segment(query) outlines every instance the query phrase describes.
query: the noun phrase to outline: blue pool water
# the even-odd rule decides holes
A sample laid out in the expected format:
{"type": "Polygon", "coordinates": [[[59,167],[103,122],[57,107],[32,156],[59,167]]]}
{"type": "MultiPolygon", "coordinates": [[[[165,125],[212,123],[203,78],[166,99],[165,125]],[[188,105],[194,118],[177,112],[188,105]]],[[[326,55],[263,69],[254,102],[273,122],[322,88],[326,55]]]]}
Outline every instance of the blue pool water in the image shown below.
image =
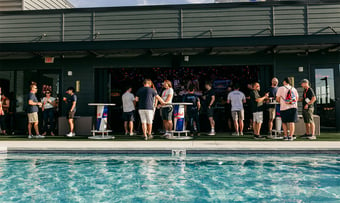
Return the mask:
{"type": "Polygon", "coordinates": [[[195,155],[183,157],[173,157],[166,155],[131,155],[127,156],[115,155],[56,155],[2,154],[0,158],[0,202],[340,202],[340,155],[195,155]]]}

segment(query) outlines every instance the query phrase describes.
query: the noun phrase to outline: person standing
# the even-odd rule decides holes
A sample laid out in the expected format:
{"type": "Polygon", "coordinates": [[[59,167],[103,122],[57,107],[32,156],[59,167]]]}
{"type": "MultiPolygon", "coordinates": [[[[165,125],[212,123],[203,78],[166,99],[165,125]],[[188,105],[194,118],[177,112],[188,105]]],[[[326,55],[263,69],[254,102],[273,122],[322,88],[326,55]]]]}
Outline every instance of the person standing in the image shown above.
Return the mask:
{"type": "Polygon", "coordinates": [[[42,106],[44,126],[43,128],[44,132],[42,135],[46,135],[48,130],[49,130],[51,135],[54,136],[55,122],[55,110],[56,102],[55,104],[56,99],[55,98],[51,96],[51,92],[50,91],[46,91],[45,93],[45,97],[42,100],[42,106]],[[48,126],[50,126],[50,129],[48,129],[48,126]]]}
{"type": "MultiPolygon", "coordinates": [[[[163,125],[165,130],[165,134],[162,136],[165,137],[171,136],[170,130],[171,131],[173,127],[172,117],[173,115],[173,106],[171,105],[162,105],[160,110],[162,119],[163,121],[163,125]]],[[[172,103],[173,98],[174,94],[174,90],[173,90],[171,81],[167,80],[166,79],[163,83],[163,87],[166,89],[163,91],[161,96],[165,103],[172,103]]]]}
{"type": "Polygon", "coordinates": [[[5,96],[3,92],[1,92],[1,87],[0,89],[1,98],[0,103],[0,122],[1,134],[6,135],[7,135],[6,130],[7,115],[8,115],[10,104],[10,100],[5,96]]]}
{"type": "Polygon", "coordinates": [[[205,87],[207,91],[205,94],[205,102],[207,110],[207,115],[210,123],[211,131],[207,134],[211,136],[212,136],[216,134],[215,131],[214,111],[215,99],[215,93],[213,89],[212,88],[212,83],[210,82],[206,82],[205,85],[205,87]]]}
{"type": "Polygon", "coordinates": [[[133,94],[131,93],[132,91],[132,87],[128,87],[126,91],[122,96],[123,112],[123,119],[124,123],[125,135],[128,135],[133,136],[134,134],[134,130],[135,112],[135,98],[133,94]]]}
{"type": "Polygon", "coordinates": [[[66,116],[68,120],[70,131],[66,136],[69,137],[73,137],[75,136],[74,127],[74,118],[76,111],[77,97],[74,93],[74,89],[73,87],[69,87],[66,92],[69,96],[66,98],[64,98],[64,100],[66,103],[66,108],[67,112],[66,116]]]}
{"type": "Polygon", "coordinates": [[[194,136],[194,133],[198,133],[195,135],[199,136],[201,134],[200,133],[199,112],[201,107],[200,99],[199,98],[195,93],[195,89],[194,85],[191,84],[189,87],[188,92],[185,96],[184,94],[183,102],[193,103],[190,105],[186,106],[186,114],[191,136],[194,136]]]}
{"type": "Polygon", "coordinates": [[[283,81],[283,86],[279,87],[276,96],[276,101],[280,103],[280,113],[282,121],[282,125],[284,133],[284,140],[293,141],[294,137],[295,127],[295,122],[297,122],[297,103],[299,95],[298,94],[297,90],[293,87],[292,87],[290,78],[285,78],[283,81]],[[288,128],[289,130],[289,136],[288,133],[288,128]]]}
{"type": "Polygon", "coordinates": [[[235,84],[234,89],[234,91],[233,91],[228,94],[227,103],[231,104],[231,112],[234,124],[235,131],[236,132],[232,134],[238,136],[240,135],[243,135],[244,122],[244,109],[243,104],[246,103],[246,98],[243,92],[239,91],[239,87],[240,88],[238,84],[235,84]]]}
{"type": "MultiPolygon", "coordinates": [[[[276,116],[276,105],[274,104],[269,104],[267,105],[268,109],[269,116],[268,127],[268,133],[270,137],[272,136],[273,122],[276,116]]],[[[274,77],[271,82],[271,86],[268,90],[269,94],[269,98],[273,98],[273,100],[276,99],[276,95],[278,88],[278,79],[275,77],[274,77]]]]}
{"type": "Polygon", "coordinates": [[[38,100],[36,96],[37,91],[37,87],[36,83],[32,83],[30,86],[30,92],[28,95],[28,100],[27,104],[28,104],[27,108],[28,122],[28,138],[30,139],[35,137],[32,134],[32,124],[36,133],[36,138],[44,138],[44,136],[40,135],[39,130],[39,125],[38,127],[39,122],[38,117],[39,108],[37,108],[42,106],[42,102],[38,102],[38,100]]]}
{"type": "Polygon", "coordinates": [[[154,109],[155,99],[157,99],[161,104],[165,104],[164,100],[161,98],[153,88],[151,88],[152,83],[150,79],[145,79],[143,83],[144,86],[137,91],[135,100],[138,102],[138,106],[139,110],[138,110],[140,117],[142,125],[143,132],[143,136],[145,140],[152,139],[152,128],[154,113],[154,109]]]}
{"type": "Polygon", "coordinates": [[[260,135],[260,132],[263,121],[263,106],[264,100],[268,98],[269,94],[267,93],[263,96],[261,98],[260,93],[260,85],[258,82],[254,82],[256,83],[253,83],[253,90],[250,94],[250,101],[251,107],[253,114],[253,126],[254,138],[257,139],[261,139],[265,138],[260,135]]]}
{"type": "Polygon", "coordinates": [[[310,86],[310,84],[308,80],[306,79],[304,79],[301,81],[301,85],[304,90],[303,93],[303,97],[299,100],[303,102],[302,103],[303,111],[302,112],[306,129],[306,133],[302,136],[300,137],[303,138],[312,139],[316,139],[315,132],[315,125],[313,117],[314,109],[314,104],[316,100],[316,97],[314,91],[310,86]]]}

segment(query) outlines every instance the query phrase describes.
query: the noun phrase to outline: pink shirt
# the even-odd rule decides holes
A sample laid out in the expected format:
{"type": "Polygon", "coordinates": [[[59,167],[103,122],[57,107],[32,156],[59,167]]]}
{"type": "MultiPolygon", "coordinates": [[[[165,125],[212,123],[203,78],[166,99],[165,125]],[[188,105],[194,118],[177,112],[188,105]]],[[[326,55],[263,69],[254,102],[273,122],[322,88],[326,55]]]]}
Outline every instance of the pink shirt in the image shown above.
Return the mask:
{"type": "Polygon", "coordinates": [[[292,91],[295,95],[296,96],[296,100],[298,101],[298,94],[297,90],[293,87],[289,85],[285,86],[283,86],[279,87],[276,96],[279,97],[280,97],[280,110],[282,111],[287,110],[293,108],[297,108],[297,101],[295,104],[288,104],[283,100],[285,99],[289,89],[292,89],[292,91]]]}

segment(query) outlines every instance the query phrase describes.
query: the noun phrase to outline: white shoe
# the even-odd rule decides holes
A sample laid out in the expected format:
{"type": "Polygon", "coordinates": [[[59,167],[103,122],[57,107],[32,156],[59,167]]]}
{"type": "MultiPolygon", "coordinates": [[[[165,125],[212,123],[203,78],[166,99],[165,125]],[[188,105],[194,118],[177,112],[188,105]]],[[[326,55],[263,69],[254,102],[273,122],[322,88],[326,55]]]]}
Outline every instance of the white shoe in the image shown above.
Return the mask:
{"type": "Polygon", "coordinates": [[[72,137],[76,134],[69,132],[71,133],[66,134],[67,137],[72,137]]]}
{"type": "Polygon", "coordinates": [[[243,136],[244,135],[243,132],[240,132],[240,135],[243,136]]]}
{"type": "Polygon", "coordinates": [[[239,136],[239,132],[235,132],[231,134],[233,135],[231,136],[239,136]]]}
{"type": "Polygon", "coordinates": [[[212,136],[216,135],[217,134],[213,131],[212,131],[207,135],[212,136]]]}
{"type": "Polygon", "coordinates": [[[39,135],[36,136],[37,139],[41,139],[45,138],[45,136],[39,135]]]}
{"type": "Polygon", "coordinates": [[[129,133],[130,137],[131,136],[137,135],[134,133],[129,133]]]}
{"type": "Polygon", "coordinates": [[[77,135],[73,132],[72,135],[73,136],[77,135]]]}
{"type": "Polygon", "coordinates": [[[31,139],[35,137],[32,135],[28,135],[28,139],[31,139]]]}

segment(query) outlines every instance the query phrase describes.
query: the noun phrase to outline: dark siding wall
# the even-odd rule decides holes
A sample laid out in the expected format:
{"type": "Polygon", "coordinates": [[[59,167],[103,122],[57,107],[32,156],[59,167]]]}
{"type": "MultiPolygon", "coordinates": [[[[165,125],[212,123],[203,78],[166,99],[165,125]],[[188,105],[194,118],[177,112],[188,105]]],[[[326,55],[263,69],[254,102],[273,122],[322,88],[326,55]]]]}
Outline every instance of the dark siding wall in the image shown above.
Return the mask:
{"type": "Polygon", "coordinates": [[[162,7],[158,9],[142,8],[108,9],[104,10],[97,9],[52,11],[30,12],[15,13],[11,12],[0,13],[0,42],[15,42],[60,41],[85,41],[126,40],[163,39],[196,38],[233,37],[276,36],[318,34],[326,34],[335,33],[328,26],[334,28],[337,33],[340,26],[340,4],[304,5],[299,4],[290,6],[282,5],[250,6],[246,4],[235,7],[188,7],[178,8],[172,7],[166,8],[162,7]],[[39,38],[43,33],[47,33],[47,37],[39,38]]]}

